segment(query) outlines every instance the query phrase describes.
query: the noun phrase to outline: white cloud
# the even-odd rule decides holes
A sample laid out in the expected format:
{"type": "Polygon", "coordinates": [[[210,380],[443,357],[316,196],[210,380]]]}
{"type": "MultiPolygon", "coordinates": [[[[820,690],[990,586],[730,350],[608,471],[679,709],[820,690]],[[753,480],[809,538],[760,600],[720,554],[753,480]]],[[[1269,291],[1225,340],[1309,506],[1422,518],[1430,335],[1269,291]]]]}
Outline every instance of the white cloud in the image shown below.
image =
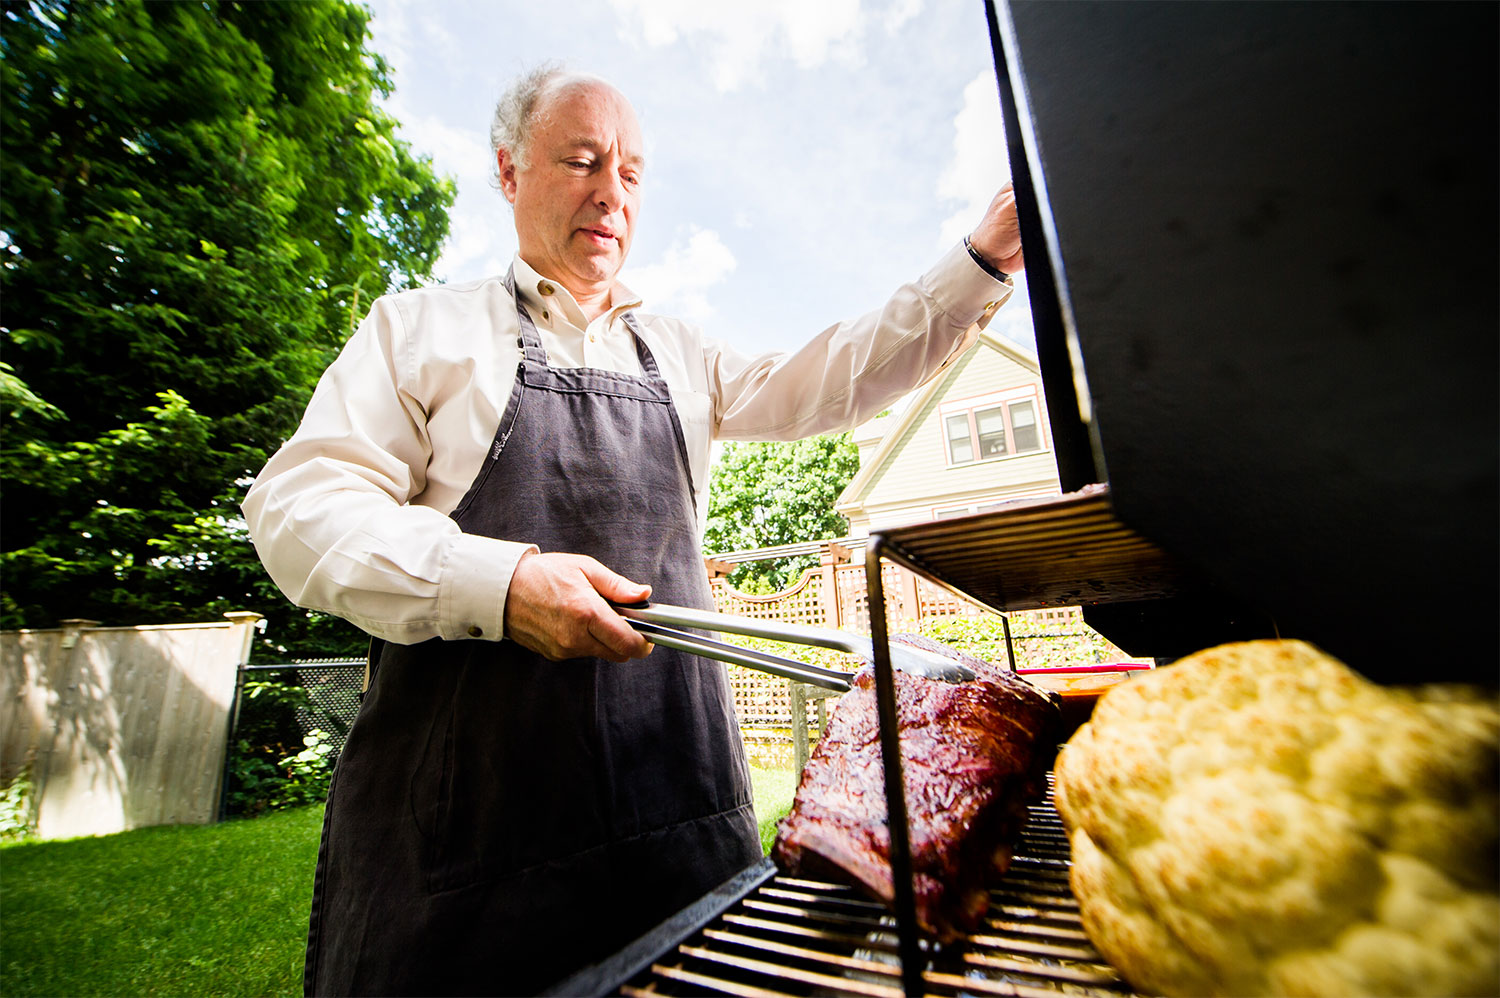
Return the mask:
{"type": "Polygon", "coordinates": [[[885,13],[883,19],[883,25],[888,34],[894,34],[900,30],[911,20],[920,14],[924,5],[924,0],[897,0],[885,13]]]}
{"type": "Polygon", "coordinates": [[[654,47],[672,45],[686,38],[705,42],[715,88],[722,93],[762,79],[767,61],[787,54],[801,69],[816,67],[832,59],[857,65],[860,59],[858,37],[864,23],[860,12],[861,0],[760,0],[756,2],[706,3],[701,0],[609,0],[625,23],[625,39],[654,47]]]}
{"type": "Polygon", "coordinates": [[[441,19],[431,17],[425,8],[428,0],[378,0],[372,6],[374,16],[369,25],[375,50],[381,53],[392,68],[394,80],[399,91],[403,74],[418,73],[419,61],[435,60],[441,65],[451,65],[463,55],[463,42],[446,28],[441,19]]]}
{"type": "Polygon", "coordinates": [[[949,247],[973,229],[996,192],[1011,177],[996,80],[993,71],[984,70],[964,88],[964,105],[954,118],[953,157],[938,180],[937,193],[942,197],[959,201],[962,206],[943,222],[939,243],[949,247]]]}
{"type": "Polygon", "coordinates": [[[620,275],[622,282],[642,296],[645,309],[655,313],[672,314],[703,323],[713,317],[714,311],[707,298],[706,291],[723,280],[738,266],[734,255],[714,230],[691,225],[679,230],[660,261],[637,267],[627,266],[620,275]]]}

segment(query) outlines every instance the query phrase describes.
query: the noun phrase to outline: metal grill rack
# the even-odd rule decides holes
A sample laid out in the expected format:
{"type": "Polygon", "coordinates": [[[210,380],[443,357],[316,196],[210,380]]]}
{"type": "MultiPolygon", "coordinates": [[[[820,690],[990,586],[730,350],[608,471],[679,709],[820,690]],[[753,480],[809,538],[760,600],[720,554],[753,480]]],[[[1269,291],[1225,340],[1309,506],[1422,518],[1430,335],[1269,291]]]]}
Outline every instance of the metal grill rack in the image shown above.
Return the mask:
{"type": "MultiPolygon", "coordinates": [[[[664,952],[611,991],[630,996],[704,994],[744,996],[826,995],[896,998],[904,993],[895,922],[885,908],[844,885],[779,876],[768,866],[760,870],[758,885],[674,946],[664,943],[664,952]]],[[[1130,995],[1128,987],[1089,944],[1068,886],[1069,850],[1061,822],[1048,792],[1047,801],[1033,808],[1010,870],[991,894],[991,907],[983,928],[950,947],[928,947],[923,954],[920,994],[936,996],[1130,995]]]]}

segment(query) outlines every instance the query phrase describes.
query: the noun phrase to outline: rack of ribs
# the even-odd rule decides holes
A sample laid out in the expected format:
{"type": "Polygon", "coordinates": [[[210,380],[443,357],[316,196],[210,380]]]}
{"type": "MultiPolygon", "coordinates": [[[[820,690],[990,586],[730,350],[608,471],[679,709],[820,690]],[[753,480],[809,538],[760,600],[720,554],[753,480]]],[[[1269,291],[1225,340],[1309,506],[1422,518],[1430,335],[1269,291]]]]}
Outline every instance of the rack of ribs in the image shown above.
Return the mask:
{"type": "MultiPolygon", "coordinates": [[[[924,933],[945,943],[978,927],[988,907],[988,885],[1007,869],[1030,802],[1041,798],[1055,751],[1060,712],[1055,698],[1012,673],[917,635],[896,635],[892,640],[939,652],[966,663],[980,678],[964,684],[925,679],[897,671],[894,675],[918,924],[924,933]]],[[[786,874],[847,882],[890,907],[893,903],[890,846],[873,669],[868,664],[857,672],[850,691],[840,699],[801,779],[791,811],[780,825],[771,856],[786,874]]]]}

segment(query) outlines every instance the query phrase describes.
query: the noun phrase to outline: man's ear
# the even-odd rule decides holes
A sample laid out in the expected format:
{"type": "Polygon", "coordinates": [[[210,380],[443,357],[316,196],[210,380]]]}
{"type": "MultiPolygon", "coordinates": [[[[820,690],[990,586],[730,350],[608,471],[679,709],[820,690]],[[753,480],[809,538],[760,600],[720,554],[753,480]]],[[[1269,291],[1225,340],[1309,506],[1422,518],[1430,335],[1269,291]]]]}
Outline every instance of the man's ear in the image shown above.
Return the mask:
{"type": "Polygon", "coordinates": [[[510,203],[514,204],[516,195],[516,175],[517,167],[508,150],[502,148],[497,151],[497,174],[501,193],[510,203]]]}

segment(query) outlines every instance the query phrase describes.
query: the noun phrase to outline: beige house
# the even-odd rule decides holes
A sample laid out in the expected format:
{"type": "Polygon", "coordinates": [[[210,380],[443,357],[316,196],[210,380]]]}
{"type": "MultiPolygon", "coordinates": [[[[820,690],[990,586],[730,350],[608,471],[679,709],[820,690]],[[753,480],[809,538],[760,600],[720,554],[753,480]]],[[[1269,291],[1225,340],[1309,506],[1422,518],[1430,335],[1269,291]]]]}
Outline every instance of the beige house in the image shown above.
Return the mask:
{"type": "Polygon", "coordinates": [[[949,369],[909,398],[903,410],[871,421],[853,431],[860,454],[860,469],[834,507],[850,520],[849,535],[862,536],[875,529],[984,511],[1010,500],[1060,493],[1037,357],[1029,351],[1000,336],[984,332],[977,345],[949,369]]]}

